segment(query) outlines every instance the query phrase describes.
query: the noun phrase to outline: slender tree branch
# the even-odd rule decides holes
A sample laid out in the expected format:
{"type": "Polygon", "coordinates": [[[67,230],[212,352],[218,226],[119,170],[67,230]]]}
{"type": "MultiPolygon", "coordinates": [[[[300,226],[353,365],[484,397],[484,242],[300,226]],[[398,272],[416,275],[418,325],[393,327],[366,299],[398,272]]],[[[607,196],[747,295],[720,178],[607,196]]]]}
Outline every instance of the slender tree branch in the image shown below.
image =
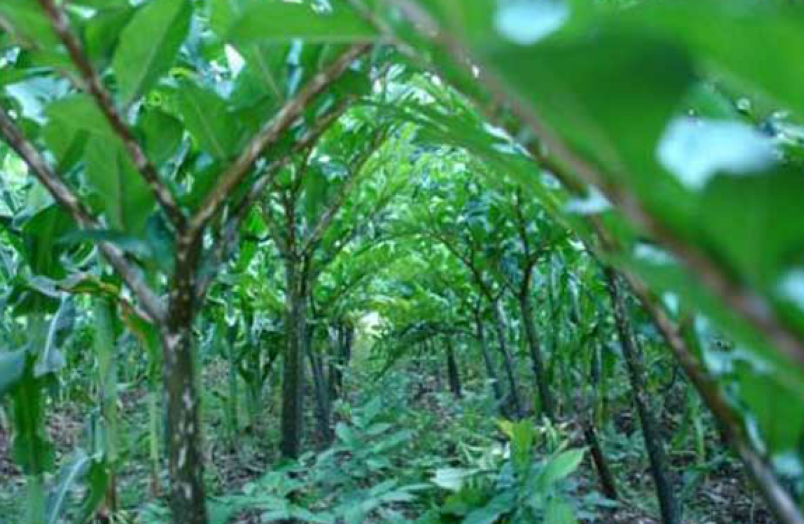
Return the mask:
{"type": "Polygon", "coordinates": [[[70,30],[69,21],[62,8],[58,7],[54,0],[38,0],[55,31],[66,48],[83,81],[114,133],[118,136],[136,168],[147,184],[174,227],[179,233],[184,229],[186,220],[172,193],[159,177],[157,170],[148,158],[144,150],[115,107],[112,97],[104,88],[99,77],[85,53],[80,42],[70,30]]]}
{"type": "Polygon", "coordinates": [[[362,169],[388,136],[387,129],[375,133],[373,143],[367,152],[357,160],[352,168],[349,177],[342,183],[338,193],[330,206],[322,213],[314,227],[312,229],[302,247],[302,252],[309,255],[316,247],[328,228],[332,221],[343,206],[360,179],[362,169]]]}
{"type": "Polygon", "coordinates": [[[195,214],[191,217],[186,234],[191,237],[198,236],[211,218],[217,213],[231,193],[243,180],[256,160],[271,146],[278,142],[286,130],[291,127],[307,108],[310,102],[341,76],[354,60],[371,50],[371,44],[363,43],[352,46],[324,70],[320,72],[290,100],[282,107],[271,121],[254,137],[235,162],[221,175],[220,180],[207,196],[195,214]]]}
{"type": "MultiPolygon", "coordinates": [[[[9,145],[25,162],[34,176],[48,191],[57,203],[65,209],[83,230],[99,230],[99,225],[72,190],[53,172],[43,157],[24,136],[4,110],[0,109],[0,132],[9,145]]],[[[124,252],[112,243],[100,242],[99,247],[108,260],[142,304],[145,311],[154,321],[161,322],[165,317],[164,306],[154,292],[145,282],[140,272],[126,260],[124,252]]]]}
{"type": "Polygon", "coordinates": [[[237,243],[238,233],[241,225],[257,201],[274,182],[280,170],[290,162],[294,155],[304,150],[311,150],[323,135],[343,114],[353,102],[354,98],[347,98],[320,118],[310,130],[297,142],[289,153],[268,165],[262,174],[251,187],[248,194],[242,198],[224,224],[222,230],[220,239],[216,245],[213,253],[205,265],[207,270],[199,279],[196,286],[196,295],[200,298],[204,296],[216,275],[217,269],[222,263],[229,259],[237,243]]]}

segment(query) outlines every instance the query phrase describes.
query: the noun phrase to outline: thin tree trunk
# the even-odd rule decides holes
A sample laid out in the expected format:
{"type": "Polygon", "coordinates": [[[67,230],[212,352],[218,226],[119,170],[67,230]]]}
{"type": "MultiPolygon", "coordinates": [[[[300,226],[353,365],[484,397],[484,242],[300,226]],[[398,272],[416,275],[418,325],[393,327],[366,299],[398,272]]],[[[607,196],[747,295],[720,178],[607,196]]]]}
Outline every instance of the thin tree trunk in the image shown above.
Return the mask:
{"type": "Polygon", "coordinates": [[[554,410],[552,397],[542,355],[541,349],[536,331],[531,300],[528,290],[524,290],[519,297],[519,304],[527,342],[532,363],[534,377],[540,397],[542,410],[549,420],[554,420],[554,410]]]}
{"type": "Polygon", "coordinates": [[[336,354],[335,363],[331,370],[330,377],[330,385],[333,393],[332,397],[333,400],[344,397],[343,386],[343,381],[345,373],[348,368],[351,358],[354,328],[347,324],[339,324],[337,330],[336,339],[336,354]]]}
{"type": "Polygon", "coordinates": [[[510,396],[516,418],[521,419],[524,415],[518,392],[513,361],[508,348],[505,332],[505,327],[504,322],[500,308],[500,303],[498,302],[493,305],[495,323],[494,324],[499,344],[499,348],[503,358],[504,367],[509,384],[510,396]]]}
{"type": "Polygon", "coordinates": [[[581,422],[583,432],[586,445],[589,447],[598,476],[603,494],[608,498],[612,500],[618,500],[618,496],[615,479],[612,473],[605,455],[599,441],[596,430],[592,421],[582,417],[581,422]]]}
{"type": "Polygon", "coordinates": [[[101,410],[105,424],[104,439],[105,454],[108,462],[108,469],[109,477],[104,505],[107,512],[113,515],[117,510],[116,474],[118,459],[118,423],[117,400],[118,369],[116,345],[116,338],[112,310],[112,305],[108,299],[96,299],[94,306],[96,334],[95,341],[98,363],[100,393],[101,399],[101,410]]]}
{"type": "Polygon", "coordinates": [[[149,384],[151,390],[148,394],[149,424],[149,450],[151,466],[151,473],[150,485],[151,495],[155,498],[161,496],[160,467],[159,436],[159,395],[156,384],[149,384]]]}
{"type": "Polygon", "coordinates": [[[313,380],[313,392],[316,420],[318,427],[319,436],[324,447],[328,447],[331,443],[333,439],[331,428],[330,415],[330,406],[329,389],[320,355],[316,354],[312,347],[312,343],[314,339],[314,328],[308,325],[305,337],[305,353],[307,355],[313,380]]]}
{"type": "Polygon", "coordinates": [[[237,325],[233,324],[227,328],[226,333],[227,334],[225,342],[228,362],[228,397],[227,416],[230,433],[230,438],[233,449],[236,449],[239,424],[238,415],[238,399],[239,395],[237,366],[238,366],[235,350],[237,335],[237,325]]]}
{"type": "Polygon", "coordinates": [[[681,518],[680,509],[673,494],[673,489],[664,448],[656,422],[653,418],[643,380],[644,371],[642,366],[641,357],[635,345],[634,336],[627,313],[624,297],[615,272],[610,268],[604,268],[613,308],[615,322],[630,380],[632,397],[641,423],[642,432],[650,464],[651,473],[654,480],[663,524],[680,524],[681,518]]]}
{"type": "Polygon", "coordinates": [[[205,490],[203,482],[203,459],[198,399],[195,387],[195,359],[190,321],[192,317],[174,318],[168,331],[163,337],[166,357],[163,366],[163,379],[167,394],[167,407],[168,463],[171,481],[171,507],[173,514],[187,524],[207,524],[207,513],[205,503],[205,490]]]}
{"type": "Polygon", "coordinates": [[[280,449],[283,457],[295,460],[300,455],[303,426],[303,348],[306,324],[305,313],[305,297],[300,269],[300,261],[292,255],[286,257],[286,344],[284,361],[280,449]]]}
{"type": "Polygon", "coordinates": [[[488,346],[487,339],[482,319],[479,313],[476,313],[476,335],[479,342],[487,374],[492,383],[493,392],[500,411],[504,414],[503,395],[501,385],[498,378],[488,346]]]}
{"type": "Polygon", "coordinates": [[[455,356],[453,342],[451,338],[447,336],[446,341],[447,372],[450,389],[453,395],[458,399],[462,398],[462,388],[459,370],[455,356]]]}

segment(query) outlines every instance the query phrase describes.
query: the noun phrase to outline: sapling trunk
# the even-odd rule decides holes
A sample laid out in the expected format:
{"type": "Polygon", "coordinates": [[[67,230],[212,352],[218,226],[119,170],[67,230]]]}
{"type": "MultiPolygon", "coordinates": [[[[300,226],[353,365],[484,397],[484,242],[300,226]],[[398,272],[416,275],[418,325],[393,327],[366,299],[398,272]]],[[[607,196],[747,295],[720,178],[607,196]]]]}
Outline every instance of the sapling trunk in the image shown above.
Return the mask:
{"type": "Polygon", "coordinates": [[[612,500],[618,500],[618,495],[615,479],[610,469],[608,461],[598,438],[596,429],[592,421],[586,418],[582,414],[581,423],[585,442],[590,451],[600,483],[602,493],[608,498],[612,500]]]}
{"type": "Polygon", "coordinates": [[[237,449],[237,442],[239,430],[238,409],[239,401],[238,375],[237,373],[238,361],[236,351],[237,325],[234,324],[226,328],[226,336],[224,341],[228,365],[228,395],[226,420],[229,427],[230,441],[233,449],[237,449]]]}
{"type": "Polygon", "coordinates": [[[101,411],[104,421],[104,450],[107,461],[109,478],[107,488],[105,504],[106,510],[113,515],[117,510],[116,475],[118,456],[118,424],[117,401],[118,367],[117,362],[116,337],[112,311],[112,305],[108,299],[99,298],[95,300],[94,308],[96,332],[95,343],[96,354],[98,362],[100,399],[101,411]]]}
{"type": "Polygon", "coordinates": [[[634,335],[627,313],[625,298],[618,282],[616,273],[610,268],[604,268],[613,309],[616,328],[622,348],[631,387],[631,395],[637,411],[650,464],[650,469],[656,488],[663,524],[681,524],[680,510],[674,495],[663,444],[657,424],[653,417],[643,379],[644,373],[640,355],[634,341],[634,335]]]}
{"type": "Polygon", "coordinates": [[[504,399],[502,390],[488,346],[485,330],[482,319],[479,314],[476,314],[476,336],[480,345],[482,355],[488,378],[491,380],[492,384],[493,393],[499,409],[502,414],[505,413],[503,402],[504,399]]]}
{"type": "Polygon", "coordinates": [[[499,302],[493,304],[494,321],[495,329],[498,339],[499,348],[503,359],[504,368],[509,385],[510,397],[513,409],[513,413],[517,419],[524,417],[524,412],[520,401],[515,373],[515,368],[513,360],[508,347],[505,331],[505,325],[499,302]]]}
{"type": "Polygon", "coordinates": [[[545,416],[552,421],[554,414],[553,401],[547,374],[545,368],[541,348],[536,330],[534,314],[532,309],[532,305],[528,286],[528,289],[523,290],[518,299],[522,321],[524,326],[525,336],[533,369],[533,373],[539,395],[542,410],[545,416]]]}
{"type": "Polygon", "coordinates": [[[285,256],[286,280],[286,301],[285,305],[286,343],[284,359],[280,449],[283,457],[291,459],[298,459],[301,449],[304,398],[303,389],[303,348],[306,324],[305,297],[300,269],[300,261],[293,255],[285,256]]]}
{"type": "Polygon", "coordinates": [[[159,435],[159,394],[155,383],[149,385],[151,390],[148,394],[149,428],[149,450],[151,465],[151,493],[153,497],[161,497],[160,466],[159,435]]]}
{"type": "Polygon", "coordinates": [[[445,346],[447,365],[447,372],[450,390],[455,397],[459,399],[462,398],[462,390],[460,374],[455,355],[453,342],[451,338],[447,337],[445,341],[445,346]]]}
{"type": "Polygon", "coordinates": [[[315,415],[320,440],[323,447],[327,447],[331,444],[333,437],[331,426],[331,404],[329,396],[329,388],[324,371],[324,366],[320,355],[313,350],[312,343],[314,339],[314,330],[313,326],[308,326],[305,338],[305,351],[310,365],[311,375],[313,379],[313,391],[315,415]]]}

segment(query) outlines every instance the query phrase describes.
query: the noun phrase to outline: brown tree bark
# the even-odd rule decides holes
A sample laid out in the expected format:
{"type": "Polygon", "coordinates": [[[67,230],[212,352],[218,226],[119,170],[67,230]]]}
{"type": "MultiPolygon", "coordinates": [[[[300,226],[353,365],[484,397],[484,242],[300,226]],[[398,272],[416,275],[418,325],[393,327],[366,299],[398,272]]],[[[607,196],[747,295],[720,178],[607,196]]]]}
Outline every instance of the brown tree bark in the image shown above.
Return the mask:
{"type": "Polygon", "coordinates": [[[494,322],[495,329],[498,339],[499,349],[503,359],[504,368],[509,385],[509,396],[513,411],[513,415],[518,419],[524,418],[524,411],[519,396],[517,383],[516,379],[514,362],[509,350],[506,337],[504,320],[502,316],[501,307],[499,301],[493,304],[494,322]]]}
{"type": "Polygon", "coordinates": [[[529,291],[529,284],[520,294],[518,298],[519,305],[533,370],[534,377],[541,401],[541,407],[543,412],[548,419],[554,420],[554,409],[552,396],[542,354],[541,346],[537,335],[531,299],[529,291]]]}
{"type": "Polygon", "coordinates": [[[462,398],[462,388],[460,374],[455,355],[453,342],[451,337],[446,337],[445,344],[447,367],[447,372],[450,390],[454,396],[458,399],[462,398]]]}
{"type": "Polygon", "coordinates": [[[663,524],[681,524],[681,510],[673,493],[673,489],[664,448],[657,424],[653,417],[643,379],[644,373],[640,355],[636,345],[625,302],[625,298],[619,283],[617,273],[607,266],[604,271],[612,304],[615,323],[625,360],[631,387],[632,399],[636,407],[649,460],[651,473],[655,484],[663,524]]]}

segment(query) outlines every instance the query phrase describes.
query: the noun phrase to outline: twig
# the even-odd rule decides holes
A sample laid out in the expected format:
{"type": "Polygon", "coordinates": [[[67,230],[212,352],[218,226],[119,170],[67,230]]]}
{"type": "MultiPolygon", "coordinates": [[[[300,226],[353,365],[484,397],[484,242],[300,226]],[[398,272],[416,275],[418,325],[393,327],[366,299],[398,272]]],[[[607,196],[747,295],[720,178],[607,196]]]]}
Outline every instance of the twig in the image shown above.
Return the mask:
{"type": "Polygon", "coordinates": [[[119,137],[124,147],[138,171],[147,184],[174,227],[179,233],[185,228],[186,220],[177,202],[168,187],[160,180],[157,170],[148,158],[144,150],[115,107],[112,97],[104,88],[96,72],[83,50],[81,43],[70,30],[69,21],[63,10],[55,4],[54,0],[39,0],[55,31],[66,48],[73,63],[78,70],[84,83],[115,134],[119,137]]]}

